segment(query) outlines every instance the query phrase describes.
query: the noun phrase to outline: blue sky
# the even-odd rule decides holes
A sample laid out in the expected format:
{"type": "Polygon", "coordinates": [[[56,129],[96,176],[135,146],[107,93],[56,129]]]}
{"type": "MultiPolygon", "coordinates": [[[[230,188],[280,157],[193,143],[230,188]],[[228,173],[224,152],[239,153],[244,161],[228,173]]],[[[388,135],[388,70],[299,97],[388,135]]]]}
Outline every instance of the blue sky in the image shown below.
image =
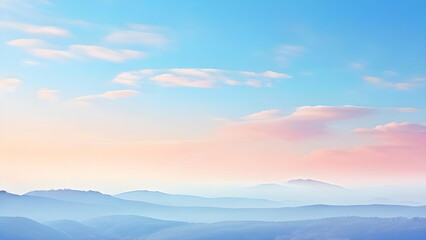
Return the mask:
{"type": "MultiPolygon", "coordinates": [[[[208,140],[223,125],[240,121],[243,116],[259,112],[279,109],[285,117],[304,106],[341,106],[350,105],[376,109],[378,113],[368,118],[334,123],[328,128],[349,131],[358,128],[371,128],[393,122],[406,122],[423,125],[426,117],[426,1],[366,1],[310,0],[294,1],[197,1],[193,0],[125,1],[103,0],[81,1],[52,1],[0,0],[0,7],[0,66],[0,98],[2,102],[4,127],[9,128],[10,122],[26,119],[40,124],[39,131],[55,132],[42,126],[44,122],[64,126],[77,126],[82,133],[112,140],[151,141],[208,140]],[[121,73],[131,74],[133,83],[117,80],[121,73]],[[151,75],[137,72],[148,69],[155,71],[151,75]]],[[[330,137],[328,146],[337,146],[342,142],[359,142],[358,137],[345,137],[344,141],[330,137]]]]}

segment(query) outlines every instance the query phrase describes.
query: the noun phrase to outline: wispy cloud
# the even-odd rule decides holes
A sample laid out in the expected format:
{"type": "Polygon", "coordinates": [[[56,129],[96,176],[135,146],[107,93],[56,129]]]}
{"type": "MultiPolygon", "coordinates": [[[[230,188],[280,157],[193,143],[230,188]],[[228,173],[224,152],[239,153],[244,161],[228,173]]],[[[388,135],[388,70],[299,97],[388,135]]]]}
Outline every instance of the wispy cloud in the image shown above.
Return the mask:
{"type": "Polygon", "coordinates": [[[327,132],[327,126],[332,122],[363,117],[375,112],[375,109],[366,107],[354,106],[304,106],[298,108],[295,112],[287,116],[275,117],[279,112],[275,109],[246,116],[244,119],[249,119],[252,121],[240,121],[231,123],[224,126],[220,129],[220,134],[228,138],[255,139],[262,139],[267,138],[289,140],[300,140],[324,134],[327,132]]]}
{"type": "Polygon", "coordinates": [[[82,59],[86,57],[99,59],[102,60],[114,62],[123,62],[128,60],[140,58],[146,55],[144,52],[124,49],[119,49],[117,50],[95,45],[70,45],[67,50],[63,50],[44,48],[49,45],[49,44],[42,40],[36,39],[15,39],[17,40],[12,40],[6,43],[9,45],[26,49],[27,52],[38,57],[57,60],[76,59],[82,59]]]}
{"type": "Polygon", "coordinates": [[[141,70],[128,72],[123,72],[117,75],[112,81],[121,84],[132,86],[138,86],[142,81],[155,83],[161,86],[170,87],[187,87],[210,88],[225,85],[242,85],[259,87],[272,85],[273,82],[282,79],[291,78],[291,76],[286,74],[271,71],[267,71],[259,73],[242,71],[234,71],[215,69],[145,69],[141,70]]]}
{"type": "Polygon", "coordinates": [[[366,68],[366,65],[362,63],[358,62],[354,62],[350,64],[350,68],[357,70],[361,70],[366,68]]]}
{"type": "Polygon", "coordinates": [[[387,142],[401,144],[405,145],[406,144],[412,144],[419,145],[417,144],[423,145],[426,141],[426,124],[420,124],[408,122],[396,123],[397,122],[392,122],[385,125],[379,125],[372,129],[355,129],[355,132],[365,135],[372,136],[380,139],[387,142]]]}
{"type": "Polygon", "coordinates": [[[298,56],[304,52],[305,50],[306,49],[302,46],[298,45],[283,45],[278,48],[278,52],[286,56],[298,56]]]}
{"type": "Polygon", "coordinates": [[[140,58],[145,55],[145,53],[138,51],[123,49],[119,50],[115,50],[99,46],[89,45],[70,45],[70,51],[78,55],[82,55],[103,60],[115,62],[122,62],[127,60],[140,58]]]}
{"type": "Polygon", "coordinates": [[[283,65],[285,65],[287,64],[289,59],[292,58],[297,57],[303,54],[306,50],[306,48],[302,46],[298,45],[282,45],[278,47],[277,52],[277,58],[276,56],[277,61],[283,65]]]}
{"type": "Polygon", "coordinates": [[[58,98],[57,94],[59,91],[57,90],[45,88],[44,88],[37,91],[37,96],[39,99],[52,100],[56,100],[58,98]]]}
{"type": "Polygon", "coordinates": [[[5,43],[8,45],[17,47],[28,48],[38,48],[45,47],[48,45],[44,40],[36,39],[14,39],[16,40],[12,40],[5,43]]]}
{"type": "Polygon", "coordinates": [[[2,78],[4,79],[0,79],[0,90],[11,92],[14,92],[18,86],[22,84],[23,82],[22,80],[15,78],[2,78]]]}
{"type": "Polygon", "coordinates": [[[115,99],[131,97],[140,94],[138,91],[132,90],[116,90],[114,91],[108,91],[104,93],[96,95],[92,95],[82,96],[75,98],[72,101],[79,104],[84,105],[90,105],[94,99],[115,99]]]}
{"type": "Polygon", "coordinates": [[[407,81],[401,82],[390,82],[385,80],[385,79],[373,76],[364,76],[363,79],[365,82],[382,87],[395,88],[393,89],[404,90],[408,90],[424,85],[422,82],[423,82],[425,78],[414,78],[407,81]]]}
{"type": "Polygon", "coordinates": [[[0,21],[0,28],[6,28],[13,29],[31,34],[47,35],[59,37],[65,37],[70,36],[70,32],[67,30],[63,28],[52,26],[46,26],[36,25],[25,23],[9,21],[0,21]]]}
{"type": "Polygon", "coordinates": [[[420,110],[416,108],[395,108],[396,111],[405,112],[420,112],[420,110]]]}
{"type": "Polygon", "coordinates": [[[149,46],[163,46],[169,42],[167,38],[158,32],[157,27],[147,25],[137,24],[132,24],[130,30],[125,30],[115,31],[106,36],[105,40],[109,42],[116,43],[137,44],[149,46]]]}
{"type": "Polygon", "coordinates": [[[397,123],[393,122],[384,125],[380,125],[370,129],[356,129],[355,132],[365,136],[377,142],[371,145],[361,145],[350,148],[346,148],[326,149],[318,150],[311,155],[309,162],[304,162],[317,172],[323,172],[323,174],[333,174],[337,177],[345,177],[349,175],[357,175],[361,174],[368,178],[386,178],[393,179],[396,175],[424,179],[424,173],[426,170],[426,163],[424,159],[426,152],[424,145],[426,141],[426,125],[417,123],[407,122],[397,123]]]}
{"type": "Polygon", "coordinates": [[[74,59],[78,57],[70,51],[57,50],[53,49],[44,49],[37,48],[33,49],[30,49],[29,52],[35,56],[39,57],[44,58],[55,60],[61,60],[74,59]]]}
{"type": "Polygon", "coordinates": [[[283,111],[276,109],[270,109],[272,110],[267,110],[255,113],[242,117],[242,119],[251,120],[258,120],[271,119],[279,117],[283,112],[283,111]]]}

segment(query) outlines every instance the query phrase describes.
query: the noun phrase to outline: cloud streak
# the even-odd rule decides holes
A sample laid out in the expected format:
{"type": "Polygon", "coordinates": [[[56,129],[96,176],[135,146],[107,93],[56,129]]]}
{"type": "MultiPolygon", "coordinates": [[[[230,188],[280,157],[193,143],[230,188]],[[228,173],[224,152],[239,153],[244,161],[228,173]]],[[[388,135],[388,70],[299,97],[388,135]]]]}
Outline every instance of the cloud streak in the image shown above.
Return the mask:
{"type": "Polygon", "coordinates": [[[372,108],[355,106],[304,106],[298,108],[295,112],[287,116],[280,117],[276,117],[277,111],[273,110],[256,113],[245,117],[245,119],[251,119],[252,121],[233,122],[222,127],[219,132],[219,136],[228,138],[247,139],[277,139],[293,141],[306,139],[318,136],[327,133],[327,126],[332,122],[357,118],[366,116],[376,111],[372,108]]]}
{"type": "Polygon", "coordinates": [[[165,45],[169,42],[167,38],[162,35],[163,34],[158,33],[156,27],[146,25],[138,24],[132,24],[130,30],[115,31],[106,36],[105,40],[112,43],[138,44],[148,46],[152,46],[156,47],[165,45]]]}
{"type": "Polygon", "coordinates": [[[424,82],[425,78],[416,78],[403,82],[390,82],[385,80],[385,79],[373,76],[364,76],[363,79],[365,82],[381,87],[393,88],[399,90],[409,90],[423,85],[422,82],[424,82]]]}
{"type": "Polygon", "coordinates": [[[426,148],[423,146],[426,141],[426,125],[422,124],[407,122],[397,123],[394,122],[383,125],[379,125],[371,129],[356,129],[355,133],[371,138],[378,143],[370,145],[362,145],[350,148],[332,149],[325,149],[316,151],[309,156],[308,161],[303,163],[316,170],[316,174],[333,175],[337,178],[343,178],[349,175],[353,176],[361,174],[366,178],[373,179],[386,179],[393,180],[395,176],[404,177],[421,181],[425,181],[426,161],[423,160],[426,153],[426,148]]]}
{"type": "Polygon", "coordinates": [[[166,87],[184,87],[207,88],[211,88],[221,86],[229,86],[242,85],[258,87],[271,86],[276,81],[283,79],[293,78],[289,75],[271,71],[267,71],[259,73],[240,71],[234,71],[215,69],[194,69],[189,68],[185,69],[147,69],[127,72],[123,72],[117,75],[112,81],[121,84],[131,86],[139,86],[143,80],[144,83],[152,83],[166,87]]]}
{"type": "Polygon", "coordinates": [[[77,55],[85,56],[102,60],[114,62],[123,62],[127,60],[140,58],[146,55],[143,52],[123,49],[124,50],[114,50],[107,48],[99,46],[89,45],[71,45],[69,48],[71,52],[77,55]]]}
{"type": "Polygon", "coordinates": [[[57,94],[59,91],[57,90],[45,88],[44,88],[37,91],[37,96],[39,99],[52,100],[56,100],[58,98],[57,94]]]}
{"type": "Polygon", "coordinates": [[[116,90],[112,91],[108,91],[104,93],[96,95],[92,95],[82,96],[75,98],[72,101],[79,104],[84,105],[90,105],[94,100],[99,99],[115,99],[131,97],[140,94],[138,91],[132,90],[116,90]]]}
{"type": "Polygon", "coordinates": [[[59,37],[66,37],[70,36],[70,32],[67,30],[63,28],[52,26],[48,26],[34,25],[25,23],[9,21],[0,21],[0,27],[3,28],[7,28],[16,30],[24,32],[31,34],[47,35],[59,37]]]}
{"type": "Polygon", "coordinates": [[[22,84],[23,82],[22,80],[15,78],[2,78],[4,79],[0,79],[0,90],[1,90],[9,92],[14,92],[18,86],[22,84]]]}
{"type": "Polygon", "coordinates": [[[12,40],[5,43],[8,45],[17,47],[28,48],[37,48],[44,47],[48,44],[44,41],[39,39],[14,39],[16,40],[12,40]]]}
{"type": "Polygon", "coordinates": [[[81,59],[86,58],[93,58],[102,60],[106,61],[117,62],[122,62],[133,59],[137,59],[145,56],[145,52],[123,49],[116,50],[100,46],[92,45],[77,45],[79,44],[70,45],[67,50],[62,50],[43,48],[48,45],[45,41],[37,39],[17,39],[6,42],[11,46],[20,47],[25,49],[31,54],[38,57],[55,60],[81,59]]]}

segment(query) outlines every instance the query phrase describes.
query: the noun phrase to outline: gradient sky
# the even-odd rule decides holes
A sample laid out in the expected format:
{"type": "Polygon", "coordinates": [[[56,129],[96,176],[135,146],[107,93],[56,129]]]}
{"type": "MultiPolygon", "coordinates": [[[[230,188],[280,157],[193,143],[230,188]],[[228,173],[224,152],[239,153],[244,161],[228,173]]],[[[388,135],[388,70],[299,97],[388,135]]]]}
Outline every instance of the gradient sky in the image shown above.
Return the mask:
{"type": "Polygon", "coordinates": [[[281,182],[294,178],[312,178],[349,186],[424,184],[426,179],[426,2],[422,0],[294,1],[225,1],[169,0],[147,1],[94,0],[90,1],[42,0],[0,0],[0,188],[15,192],[37,189],[60,188],[98,189],[111,192],[141,188],[170,189],[176,187],[281,182]]]}

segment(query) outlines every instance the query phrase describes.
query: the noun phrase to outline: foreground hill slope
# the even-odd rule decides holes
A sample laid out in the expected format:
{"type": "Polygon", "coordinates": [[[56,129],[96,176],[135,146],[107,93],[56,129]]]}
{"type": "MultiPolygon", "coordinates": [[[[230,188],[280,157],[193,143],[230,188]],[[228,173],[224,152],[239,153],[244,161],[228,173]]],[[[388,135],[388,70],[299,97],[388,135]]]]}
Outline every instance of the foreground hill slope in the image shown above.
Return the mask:
{"type": "Polygon", "coordinates": [[[64,234],[53,229],[47,226],[29,219],[21,217],[0,217],[0,239],[3,240],[73,240],[64,234]]]}
{"type": "Polygon", "coordinates": [[[85,224],[94,228],[108,236],[119,239],[126,238],[137,238],[148,235],[161,230],[171,228],[183,226],[189,224],[184,222],[170,221],[156,219],[137,216],[122,215],[120,216],[108,216],[91,219],[83,222],[85,224]]]}
{"type": "Polygon", "coordinates": [[[55,221],[51,221],[44,224],[66,235],[70,238],[74,240],[115,240],[112,238],[102,233],[96,229],[82,223],[70,220],[59,220],[55,221]]]}
{"type": "Polygon", "coordinates": [[[420,218],[368,218],[346,217],[311,220],[280,222],[236,221],[209,223],[191,223],[173,222],[136,216],[109,216],[90,220],[81,223],[65,220],[46,223],[48,226],[33,221],[29,219],[17,217],[0,217],[0,239],[5,240],[220,240],[349,240],[426,240],[426,218],[420,218]]]}
{"type": "Polygon", "coordinates": [[[376,240],[419,240],[426,239],[426,219],[406,219],[402,218],[396,219],[362,218],[355,218],[337,218],[288,222],[223,222],[207,224],[198,224],[163,230],[142,239],[149,240],[244,240],[316,240],[376,240]]]}

